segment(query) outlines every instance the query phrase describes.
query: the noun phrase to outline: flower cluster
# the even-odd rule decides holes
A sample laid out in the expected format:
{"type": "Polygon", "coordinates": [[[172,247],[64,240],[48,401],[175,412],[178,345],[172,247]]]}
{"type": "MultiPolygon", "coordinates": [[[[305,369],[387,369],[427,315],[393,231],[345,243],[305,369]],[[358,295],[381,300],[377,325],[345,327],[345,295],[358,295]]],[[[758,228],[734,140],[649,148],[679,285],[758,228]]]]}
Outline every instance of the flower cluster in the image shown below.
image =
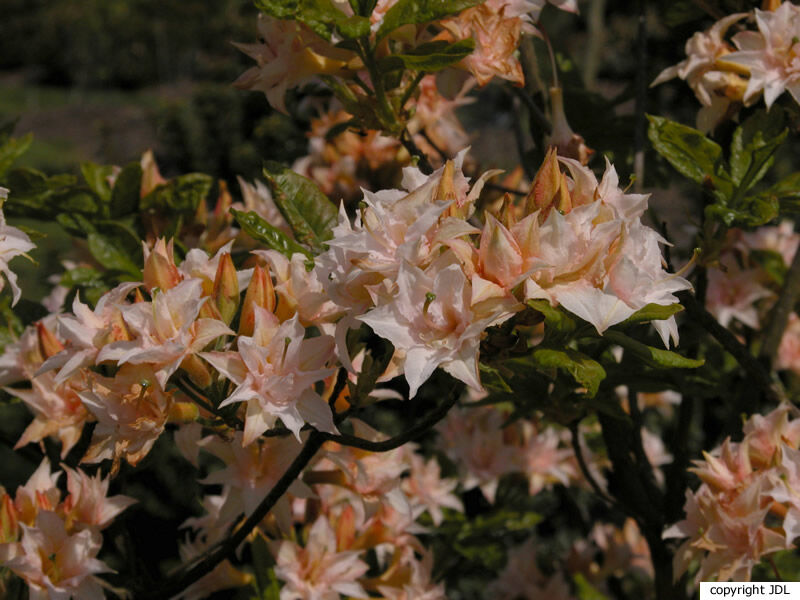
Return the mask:
{"type": "Polygon", "coordinates": [[[664,537],[687,538],[675,554],[675,574],[679,575],[686,572],[693,560],[700,559],[700,567],[694,580],[749,581],[752,567],[764,556],[793,546],[794,539],[799,535],[800,499],[797,494],[800,484],[800,419],[790,419],[793,409],[783,404],[765,416],[755,415],[744,424],[744,437],[740,443],[726,439],[722,446],[710,453],[704,453],[704,460],[695,462],[695,468],[691,469],[703,482],[695,492],[687,491],[685,507],[686,519],[665,530],[664,537]]]}
{"type": "Polygon", "coordinates": [[[99,581],[94,575],[111,570],[96,557],[102,545],[102,530],[108,526],[116,516],[136,500],[120,495],[107,497],[109,478],[101,479],[99,475],[92,477],[80,470],[65,469],[67,476],[67,494],[64,498],[57,485],[61,472],[51,473],[49,462],[45,459],[24,486],[19,486],[13,498],[0,486],[0,566],[7,568],[25,580],[29,587],[30,598],[37,600],[52,598],[102,598],[103,594],[99,581]]]}
{"type": "Polygon", "coordinates": [[[800,103],[800,60],[797,55],[800,32],[800,7],[787,0],[770,10],[753,9],[757,31],[743,30],[736,33],[729,42],[725,39],[727,31],[734,26],[740,27],[748,13],[735,14],[722,18],[707,31],[695,33],[685,46],[687,58],[677,65],[665,69],[651,85],[656,85],[675,77],[686,80],[703,106],[697,117],[697,126],[702,132],[712,130],[724,120],[735,116],[741,106],[752,106],[762,94],[768,109],[782,93],[788,91],[796,101],[800,103]]]}

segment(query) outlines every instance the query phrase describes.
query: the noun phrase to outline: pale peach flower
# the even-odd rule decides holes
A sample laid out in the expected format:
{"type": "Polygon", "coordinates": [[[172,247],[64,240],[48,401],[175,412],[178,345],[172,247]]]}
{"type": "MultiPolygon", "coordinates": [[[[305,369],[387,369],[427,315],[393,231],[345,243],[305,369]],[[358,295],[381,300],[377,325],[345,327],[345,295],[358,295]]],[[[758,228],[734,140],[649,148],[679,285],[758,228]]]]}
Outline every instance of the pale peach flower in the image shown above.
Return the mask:
{"type": "Polygon", "coordinates": [[[339,600],[341,594],[355,598],[368,598],[367,594],[358,581],[367,571],[369,567],[360,557],[360,551],[339,551],[335,532],[324,515],[316,519],[309,532],[305,546],[301,547],[295,541],[285,540],[272,543],[272,549],[276,562],[275,575],[285,583],[281,591],[281,600],[339,600]]]}
{"type": "Polygon", "coordinates": [[[103,295],[98,301],[94,311],[81,301],[77,293],[72,306],[72,314],[64,314],[57,317],[57,331],[60,338],[64,340],[66,348],[48,359],[40,367],[38,373],[43,373],[51,369],[59,369],[54,381],[60,385],[81,368],[94,365],[98,354],[103,347],[112,342],[128,340],[132,337],[122,317],[120,307],[126,305],[127,295],[141,284],[132,282],[122,284],[103,295]]]}
{"type": "Polygon", "coordinates": [[[0,186],[0,271],[5,275],[5,279],[0,278],[0,290],[2,290],[7,279],[12,291],[12,306],[18,302],[21,296],[21,290],[17,283],[17,276],[9,268],[8,262],[17,256],[24,255],[35,247],[26,233],[17,228],[7,225],[2,210],[2,205],[8,196],[9,190],[0,186]]]}
{"type": "Polygon", "coordinates": [[[411,467],[407,478],[402,480],[402,488],[411,503],[413,513],[418,514],[427,511],[436,527],[444,520],[443,508],[448,508],[462,513],[464,509],[462,502],[454,492],[458,484],[458,480],[451,478],[442,478],[439,463],[435,458],[431,458],[426,461],[421,455],[413,451],[412,447],[408,447],[407,451],[411,467]]]}
{"type": "Polygon", "coordinates": [[[759,273],[758,269],[743,269],[739,267],[735,260],[726,260],[722,257],[721,266],[726,270],[718,269],[708,269],[708,283],[706,297],[706,307],[725,328],[735,319],[753,329],[759,329],[759,317],[756,302],[774,295],[768,289],[758,283],[759,273]]]}
{"type": "Polygon", "coordinates": [[[80,530],[86,528],[101,530],[109,526],[115,517],[129,506],[137,502],[134,498],[122,495],[107,497],[111,477],[101,478],[99,471],[93,478],[79,469],[71,469],[64,467],[67,477],[67,487],[68,495],[59,509],[64,513],[67,526],[80,530]]]}
{"type": "Polygon", "coordinates": [[[79,394],[86,389],[85,377],[77,375],[65,381],[59,382],[53,373],[46,373],[32,378],[30,391],[11,388],[4,388],[6,392],[21,399],[34,414],[34,420],[29,424],[16,444],[15,450],[29,443],[38,442],[49,436],[57,437],[62,443],[61,457],[64,458],[70,450],[79,440],[85,423],[90,419],[90,414],[81,402],[79,394]]]}
{"type": "MultiPolygon", "coordinates": [[[[242,433],[237,431],[231,441],[225,441],[216,436],[210,436],[198,442],[201,448],[224,461],[225,467],[208,475],[201,483],[208,485],[223,484],[225,492],[221,501],[209,515],[210,520],[186,522],[196,528],[200,526],[207,530],[210,523],[220,523],[222,528],[220,535],[225,534],[225,524],[231,522],[240,514],[250,515],[282,476],[300,451],[302,446],[294,437],[274,437],[261,439],[246,446],[242,445],[242,433]]],[[[283,497],[273,509],[283,529],[288,529],[290,524],[288,498],[283,497]]],[[[288,489],[294,496],[307,497],[312,493],[301,480],[295,480],[288,489]]]]}
{"type": "Polygon", "coordinates": [[[81,400],[98,422],[93,434],[91,446],[83,460],[87,462],[96,462],[112,458],[112,472],[117,472],[122,457],[133,466],[146,456],[164,429],[172,402],[172,391],[164,392],[158,384],[158,376],[150,365],[124,364],[113,377],[109,378],[93,374],[87,390],[79,394],[81,400]]]}
{"type": "Polygon", "coordinates": [[[254,332],[252,337],[238,337],[238,352],[204,352],[199,355],[237,386],[231,395],[222,402],[221,407],[238,402],[247,402],[243,442],[247,446],[268,429],[274,426],[278,418],[299,438],[301,428],[307,423],[323,431],[336,432],[330,408],[313,388],[313,384],[324,379],[336,371],[325,366],[333,355],[333,339],[326,335],[305,339],[305,330],[298,320],[298,314],[281,324],[273,314],[260,307],[256,307],[254,332]]]}
{"type": "Polygon", "coordinates": [[[437,427],[440,437],[439,445],[449,458],[459,466],[461,482],[465,489],[479,487],[489,502],[493,502],[500,477],[505,474],[519,470],[518,450],[506,436],[516,437],[516,433],[510,430],[506,432],[502,426],[507,417],[493,406],[468,409],[451,409],[446,417],[437,427]]]}
{"type": "Polygon", "coordinates": [[[161,388],[165,389],[167,380],[180,366],[185,359],[199,352],[210,342],[223,335],[233,335],[232,331],[221,321],[208,318],[197,318],[203,303],[208,299],[202,296],[202,280],[188,278],[169,290],[156,292],[152,302],[142,302],[120,307],[124,319],[131,331],[136,333],[137,337],[131,341],[114,342],[103,347],[96,359],[97,363],[109,360],[122,365],[126,363],[150,365],[155,371],[155,377],[161,388]]]}
{"type": "Polygon", "coordinates": [[[420,387],[439,366],[456,378],[476,389],[481,389],[478,368],[478,356],[481,334],[487,327],[503,321],[514,313],[502,310],[486,316],[478,315],[472,309],[472,288],[459,264],[448,264],[442,259],[441,266],[433,265],[425,272],[408,263],[402,263],[397,278],[398,291],[393,301],[383,304],[357,319],[369,325],[378,335],[391,341],[401,360],[402,368],[410,388],[409,395],[413,398],[420,387]]]}
{"type": "Polygon", "coordinates": [[[789,315],[789,320],[782,336],[777,353],[776,368],[781,369],[788,369],[800,374],[800,317],[794,312],[789,315]]]}
{"type": "Polygon", "coordinates": [[[279,20],[260,13],[258,17],[258,29],[261,42],[254,44],[234,44],[243,52],[255,60],[257,64],[239,77],[234,83],[237,88],[263,91],[271,105],[282,112],[286,112],[284,97],[287,90],[307,82],[317,75],[332,75],[340,73],[355,55],[351,52],[336,48],[318,36],[307,27],[294,20],[279,20]]]}
{"type": "Polygon", "coordinates": [[[784,220],[775,226],[762,226],[751,232],[743,232],[741,236],[745,252],[751,249],[772,251],[780,254],[787,268],[791,264],[800,243],[800,234],[795,232],[793,222],[789,220],[784,220]]]}
{"type": "Polygon", "coordinates": [[[524,85],[524,76],[521,65],[516,56],[517,49],[523,29],[526,25],[522,18],[506,16],[503,6],[497,7],[487,2],[466,10],[453,18],[445,20],[441,24],[452,37],[458,40],[472,37],[476,44],[475,50],[461,62],[465,68],[470,71],[480,86],[484,86],[496,76],[520,86],[524,85]]]}
{"type": "Polygon", "coordinates": [[[738,13],[726,17],[715,23],[708,31],[695,33],[687,42],[685,48],[687,59],[662,71],[650,86],[654,86],[676,77],[687,81],[702,105],[701,109],[697,116],[697,127],[702,131],[713,130],[735,107],[737,102],[744,101],[746,105],[752,104],[752,99],[744,95],[747,82],[736,70],[726,66],[722,60],[729,61],[735,48],[725,40],[726,33],[730,27],[748,15],[744,13],[738,13]]]}
{"type": "Polygon", "coordinates": [[[509,550],[507,564],[496,580],[490,584],[488,591],[491,597],[500,600],[537,600],[544,598],[551,600],[573,600],[574,596],[570,593],[570,588],[562,573],[558,572],[553,575],[548,576],[541,572],[537,565],[536,556],[536,541],[530,537],[525,543],[509,550]]]}
{"type": "Polygon", "coordinates": [[[55,512],[43,511],[37,515],[35,526],[20,524],[23,533],[20,545],[21,552],[14,558],[5,563],[6,567],[25,580],[29,587],[29,596],[31,600],[59,599],[66,600],[71,597],[89,600],[100,600],[105,594],[94,575],[110,571],[106,564],[96,558],[101,546],[101,538],[96,532],[86,529],[71,535],[67,531],[63,521],[55,512]]]}
{"type": "Polygon", "coordinates": [[[800,103],[800,46],[797,40],[800,35],[800,7],[786,0],[775,11],[766,11],[755,9],[755,17],[759,32],[748,31],[737,33],[733,39],[738,51],[724,56],[725,62],[737,64],[748,70],[750,76],[744,96],[745,101],[753,103],[762,92],[768,109],[784,91],[789,91],[796,102],[800,103]]]}

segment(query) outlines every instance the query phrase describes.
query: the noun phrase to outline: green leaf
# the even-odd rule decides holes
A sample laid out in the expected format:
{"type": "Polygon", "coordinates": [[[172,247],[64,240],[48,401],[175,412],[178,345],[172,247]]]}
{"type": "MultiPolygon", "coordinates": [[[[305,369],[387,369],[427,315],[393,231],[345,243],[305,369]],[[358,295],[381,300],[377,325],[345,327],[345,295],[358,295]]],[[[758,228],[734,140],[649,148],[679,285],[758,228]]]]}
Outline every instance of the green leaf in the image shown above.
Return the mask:
{"type": "Polygon", "coordinates": [[[77,237],[85,237],[89,234],[96,231],[96,229],[93,224],[79,213],[69,214],[71,213],[61,213],[55,216],[56,222],[68,233],[77,237]]]}
{"type": "Polygon", "coordinates": [[[767,223],[777,217],[781,208],[776,196],[761,195],[748,197],[742,203],[742,208],[734,208],[723,202],[717,202],[706,207],[705,212],[706,218],[721,221],[727,226],[756,227],[767,223]]]}
{"type": "Polygon", "coordinates": [[[4,140],[0,146],[0,178],[2,178],[20,156],[28,150],[33,140],[33,135],[30,133],[20,138],[8,138],[4,140]]]}
{"type": "Polygon", "coordinates": [[[499,370],[483,363],[479,363],[480,376],[482,385],[490,392],[509,394],[513,394],[513,390],[509,385],[499,370]]]}
{"type": "Polygon", "coordinates": [[[682,311],[684,307],[677,303],[669,305],[662,305],[650,303],[640,309],[619,325],[623,326],[658,320],[665,320],[682,311]]]}
{"type": "Polygon", "coordinates": [[[108,179],[113,175],[114,167],[109,165],[98,165],[92,162],[85,162],[80,166],[83,177],[90,189],[105,203],[109,202],[111,198],[111,187],[108,179]]]}
{"type": "Polygon", "coordinates": [[[103,266],[107,268],[123,272],[130,275],[135,279],[140,279],[142,275],[141,271],[128,255],[121,250],[107,237],[97,232],[89,233],[87,238],[89,249],[95,259],[103,266]]]}
{"type": "Polygon", "coordinates": [[[377,33],[377,39],[380,40],[393,31],[405,25],[427,23],[447,16],[456,14],[468,8],[479,4],[484,0],[399,0],[387,12],[377,33]]]}
{"type": "Polygon", "coordinates": [[[784,178],[760,194],[761,197],[772,197],[779,201],[780,211],[795,213],[800,212],[800,172],[796,172],[784,178]]]}
{"type": "Polygon", "coordinates": [[[117,218],[129,214],[136,211],[139,204],[142,174],[142,168],[138,162],[131,162],[123,168],[117,177],[110,197],[110,217],[117,218]]]}
{"type": "Polygon", "coordinates": [[[573,334],[578,328],[578,323],[572,315],[559,307],[552,307],[548,300],[540,299],[526,300],[526,305],[540,313],[544,316],[545,322],[545,335],[548,340],[554,338],[558,339],[567,338],[573,334]]]}
{"type": "Polygon", "coordinates": [[[383,72],[406,69],[427,72],[435,72],[459,62],[474,51],[475,43],[471,37],[454,43],[443,41],[436,41],[422,44],[404,54],[393,54],[379,62],[379,69],[383,72]]]}
{"type": "Polygon", "coordinates": [[[784,113],[778,106],[769,111],[760,110],[754,114],[735,130],[731,144],[730,171],[733,182],[739,186],[739,194],[741,195],[762,179],[773,162],[775,152],[785,140],[788,133],[785,123],[784,113]]]}
{"type": "Polygon", "coordinates": [[[661,349],[646,345],[619,332],[611,330],[607,330],[603,335],[607,340],[620,346],[634,355],[648,365],[655,368],[673,368],[692,369],[701,367],[706,361],[687,358],[680,355],[675,352],[661,349]]]}
{"type": "Polygon", "coordinates": [[[333,34],[338,32],[343,38],[351,40],[367,36],[370,32],[370,21],[366,16],[348,16],[336,7],[334,3],[329,0],[256,0],[255,4],[257,8],[269,15],[278,19],[289,19],[298,21],[306,25],[318,35],[326,40],[331,41],[333,34]]]}
{"type": "Polygon", "coordinates": [[[175,178],[164,184],[159,185],[140,201],[139,205],[140,211],[154,213],[152,212],[179,213],[185,215],[192,214],[196,211],[199,204],[205,200],[209,193],[213,184],[213,178],[209,175],[198,173],[189,173],[175,178]]]}
{"type": "Polygon", "coordinates": [[[338,214],[336,207],[321,191],[314,182],[277,163],[267,162],[264,168],[264,174],[272,190],[274,201],[292,229],[296,239],[317,254],[325,250],[324,242],[333,236],[332,229],[337,224],[338,214]]]}
{"type": "Polygon", "coordinates": [[[601,593],[591,584],[587,581],[583,574],[578,573],[572,577],[576,590],[578,600],[608,600],[608,597],[601,593]]]}
{"type": "Polygon", "coordinates": [[[255,577],[254,584],[257,590],[259,600],[278,600],[280,595],[280,586],[273,569],[275,563],[270,552],[266,541],[262,535],[257,535],[251,544],[251,550],[253,558],[253,566],[255,577]]]}
{"type": "Polygon", "coordinates": [[[271,248],[280,252],[289,258],[295,253],[301,253],[305,255],[310,259],[313,258],[312,254],[305,248],[290,238],[283,232],[268,223],[256,213],[252,211],[247,213],[231,209],[231,212],[243,229],[250,237],[267,245],[271,248]]]}
{"type": "Polygon", "coordinates": [[[650,122],[648,136],[655,150],[667,160],[681,174],[699,184],[707,184],[709,181],[727,197],[733,192],[732,182],[722,166],[722,148],[697,130],[659,116],[647,115],[650,122]]]}
{"type": "Polygon", "coordinates": [[[559,370],[568,374],[579,384],[586,389],[586,395],[590,397],[595,396],[603,379],[607,376],[601,364],[582,353],[571,349],[560,350],[556,349],[538,347],[533,350],[529,356],[523,359],[514,359],[510,362],[526,361],[531,366],[545,372],[559,370]]]}

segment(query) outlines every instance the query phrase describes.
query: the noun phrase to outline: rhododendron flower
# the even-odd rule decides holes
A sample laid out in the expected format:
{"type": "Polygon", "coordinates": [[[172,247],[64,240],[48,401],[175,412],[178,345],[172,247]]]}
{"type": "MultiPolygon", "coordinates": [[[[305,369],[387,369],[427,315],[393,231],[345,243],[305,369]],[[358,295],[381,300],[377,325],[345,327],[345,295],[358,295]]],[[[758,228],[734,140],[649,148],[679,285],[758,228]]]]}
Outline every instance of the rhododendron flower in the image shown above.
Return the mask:
{"type": "Polygon", "coordinates": [[[236,176],[239,184],[242,195],[242,203],[233,203],[231,208],[246,212],[254,212],[260,216],[273,226],[288,234],[291,234],[291,229],[272,198],[272,195],[269,189],[262,181],[256,180],[252,185],[240,176],[236,176]]]}
{"type": "Polygon", "coordinates": [[[336,48],[315,34],[307,27],[296,21],[275,19],[260,13],[258,17],[259,35],[263,42],[255,44],[234,44],[243,52],[255,60],[257,64],[239,77],[234,84],[237,88],[263,91],[272,106],[285,113],[286,109],[284,99],[286,91],[303,83],[317,75],[333,75],[342,71],[354,56],[352,52],[336,48]]]}
{"type": "Polygon", "coordinates": [[[123,320],[120,307],[126,304],[125,299],[130,292],[141,284],[131,282],[122,284],[103,295],[99,300],[94,310],[82,302],[76,293],[72,306],[73,314],[59,315],[57,319],[57,330],[59,335],[66,343],[66,348],[44,362],[38,372],[43,373],[51,369],[60,369],[55,376],[55,383],[61,384],[81,368],[94,365],[98,354],[103,347],[112,342],[130,340],[132,336],[123,320]]]}
{"type": "Polygon", "coordinates": [[[463,504],[454,492],[458,484],[457,479],[441,477],[441,470],[438,462],[434,457],[426,460],[410,448],[407,451],[411,467],[408,477],[402,480],[402,488],[411,502],[414,514],[427,511],[436,527],[444,520],[443,508],[448,508],[456,511],[463,512],[463,504]]]}
{"type": "Polygon", "coordinates": [[[149,365],[126,364],[119,369],[112,379],[96,375],[91,376],[89,388],[79,394],[82,401],[99,422],[93,433],[92,443],[84,458],[85,462],[98,462],[105,459],[113,459],[112,472],[117,472],[121,458],[125,458],[131,465],[136,465],[150,450],[163,431],[172,401],[172,392],[164,392],[157,384],[157,375],[149,365]]]}
{"type": "Polygon", "coordinates": [[[446,418],[436,427],[440,436],[440,445],[449,458],[459,466],[462,483],[466,490],[479,486],[487,500],[493,503],[499,479],[502,475],[519,469],[517,448],[508,442],[502,427],[505,417],[502,412],[490,407],[483,407],[470,409],[450,410],[446,418]]]}
{"type": "Polygon", "coordinates": [[[728,114],[736,101],[744,101],[747,106],[753,102],[751,98],[744,96],[746,80],[733,70],[722,61],[729,61],[734,48],[723,38],[731,26],[747,16],[744,12],[725,17],[713,25],[708,31],[695,33],[687,42],[685,48],[687,58],[678,64],[666,69],[652,82],[651,87],[677,77],[686,80],[703,106],[697,116],[697,128],[704,132],[714,129],[728,114]]]}
{"type": "Polygon", "coordinates": [[[800,374],[800,317],[795,313],[791,313],[788,322],[781,339],[776,358],[776,368],[781,369],[789,369],[800,374]]]}
{"type": "Polygon", "coordinates": [[[413,552],[404,552],[401,560],[392,571],[392,585],[381,584],[377,585],[377,589],[386,600],[446,600],[447,595],[443,584],[437,584],[432,581],[433,559],[433,554],[429,552],[424,553],[422,560],[417,560],[413,552]]]}
{"type": "Polygon", "coordinates": [[[83,377],[77,376],[62,383],[58,382],[53,373],[46,373],[31,379],[32,390],[5,388],[6,392],[21,399],[34,414],[34,419],[25,430],[15,446],[15,450],[31,442],[38,442],[49,436],[55,436],[61,441],[62,447],[61,455],[63,459],[81,437],[83,427],[90,415],[81,402],[79,395],[86,388],[83,377]]]}
{"type": "MultiPolygon", "coordinates": [[[[24,255],[35,247],[28,235],[16,228],[7,225],[1,208],[10,191],[0,186],[0,270],[4,275],[12,290],[12,306],[16,304],[21,296],[21,290],[17,284],[17,275],[10,270],[8,262],[16,256],[24,255]]],[[[5,280],[0,277],[0,291],[4,286],[5,280]]]]}
{"type": "MultiPolygon", "coordinates": [[[[281,477],[302,448],[298,440],[290,437],[280,437],[266,438],[244,446],[241,432],[236,432],[232,441],[224,441],[215,436],[209,436],[199,442],[199,446],[204,450],[220,458],[225,464],[224,468],[213,472],[200,482],[207,485],[222,484],[226,491],[220,505],[215,508],[215,519],[223,524],[221,535],[225,533],[224,523],[232,522],[240,513],[250,516],[266,495],[281,477]]],[[[284,498],[277,504],[273,510],[280,524],[287,529],[290,525],[288,499],[284,498]]],[[[312,493],[302,481],[296,479],[289,488],[289,492],[296,496],[307,497],[312,493]]]]}
{"type": "Polygon", "coordinates": [[[741,269],[735,260],[725,260],[721,262],[725,269],[708,269],[708,285],[706,297],[706,304],[707,308],[723,326],[727,327],[734,318],[751,328],[759,329],[759,319],[756,304],[759,300],[772,296],[772,292],[758,283],[758,271],[754,269],[741,269]]]}
{"type": "Polygon", "coordinates": [[[110,477],[102,479],[99,471],[93,478],[78,468],[74,470],[64,467],[67,477],[67,487],[68,495],[62,507],[66,517],[67,523],[80,529],[88,527],[100,530],[108,526],[116,516],[128,507],[137,501],[133,498],[122,495],[107,497],[110,481],[110,477]]]}
{"type": "Polygon", "coordinates": [[[301,547],[294,541],[286,540],[273,543],[272,548],[276,560],[275,575],[285,583],[281,591],[281,600],[339,600],[340,594],[355,598],[368,598],[367,594],[357,580],[367,572],[369,566],[359,557],[360,551],[338,551],[336,535],[331,525],[323,515],[316,519],[309,532],[305,546],[301,547]]]}
{"type": "Polygon", "coordinates": [[[465,68],[471,72],[480,86],[484,86],[496,76],[521,86],[525,83],[521,64],[515,55],[525,23],[521,18],[506,16],[501,6],[499,10],[487,2],[461,12],[458,16],[442,22],[442,26],[457,40],[466,39],[471,37],[475,39],[476,49],[462,61],[465,68]]]}
{"type": "MultiPolygon", "coordinates": [[[[572,159],[558,159],[569,169],[570,177],[557,171],[555,154],[551,152],[537,175],[528,198],[530,209],[540,209],[512,224],[508,232],[514,237],[523,264],[513,272],[533,270],[525,282],[525,298],[546,298],[551,304],[560,305],[595,326],[599,333],[624,320],[649,303],[667,305],[677,302],[675,292],[689,288],[688,281],[663,269],[659,243],[666,243],[658,233],[641,223],[640,218],[647,206],[647,196],[624,193],[619,187],[618,174],[609,162],[599,184],[592,171],[572,159]]],[[[673,318],[652,323],[667,346],[678,339],[677,326],[673,318]]]]}
{"type": "Polygon", "coordinates": [[[796,102],[800,103],[800,48],[798,40],[800,33],[800,7],[786,0],[775,11],[766,11],[755,9],[755,17],[759,32],[747,31],[738,33],[732,38],[739,51],[724,56],[724,62],[739,64],[749,70],[750,77],[744,96],[745,101],[752,103],[762,91],[768,109],[783,92],[788,90],[796,102]]]}
{"type": "Polygon", "coordinates": [[[546,598],[550,600],[574,600],[569,586],[560,572],[548,576],[541,572],[536,563],[536,541],[530,537],[525,543],[509,550],[507,563],[497,580],[491,583],[489,589],[492,598],[500,600],[516,600],[520,598],[527,600],[534,600],[540,598],[546,598]]]}
{"type": "Polygon", "coordinates": [[[98,600],[104,597],[102,589],[93,575],[111,571],[103,562],[95,558],[101,547],[100,537],[88,529],[71,535],[65,529],[64,521],[52,511],[42,511],[37,516],[35,526],[22,525],[21,553],[4,565],[25,580],[29,587],[29,597],[33,600],[42,600],[57,598],[66,599],[72,597],[90,600],[98,600]]]}
{"type": "Polygon", "coordinates": [[[242,443],[248,445],[264,432],[274,426],[278,418],[299,438],[301,428],[307,423],[323,431],[336,432],[329,405],[313,390],[313,384],[334,373],[335,369],[323,368],[331,358],[334,344],[332,337],[324,335],[304,340],[305,331],[296,314],[292,319],[281,324],[275,316],[262,308],[256,307],[254,332],[252,337],[238,337],[238,352],[207,352],[200,355],[219,371],[237,385],[232,394],[221,403],[220,408],[236,402],[247,402],[244,433],[242,443]]]}
{"type": "Polygon", "coordinates": [[[138,337],[131,341],[115,342],[104,347],[97,356],[98,364],[110,359],[121,365],[126,363],[151,365],[155,371],[155,378],[164,390],[167,380],[180,366],[183,360],[199,352],[210,342],[223,335],[234,335],[232,331],[221,321],[208,318],[197,318],[201,308],[206,299],[202,297],[202,280],[189,278],[168,291],[156,292],[152,302],[140,302],[120,308],[126,323],[138,337]]]}
{"type": "Polygon", "coordinates": [[[414,397],[420,387],[439,366],[456,378],[476,389],[481,389],[478,371],[478,353],[481,333],[488,327],[508,318],[510,314],[499,313],[478,319],[471,307],[471,287],[460,266],[456,264],[434,266],[426,272],[407,263],[403,263],[397,276],[398,292],[393,300],[374,309],[358,319],[368,325],[379,335],[391,341],[395,348],[410,388],[410,397],[414,397]]]}

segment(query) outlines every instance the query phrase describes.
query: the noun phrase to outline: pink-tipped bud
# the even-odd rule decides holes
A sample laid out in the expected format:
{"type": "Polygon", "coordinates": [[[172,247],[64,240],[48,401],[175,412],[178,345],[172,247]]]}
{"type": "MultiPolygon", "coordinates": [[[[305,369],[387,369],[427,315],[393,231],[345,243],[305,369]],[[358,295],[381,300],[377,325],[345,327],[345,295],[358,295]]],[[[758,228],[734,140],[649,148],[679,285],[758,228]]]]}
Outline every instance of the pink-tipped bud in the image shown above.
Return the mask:
{"type": "Polygon", "coordinates": [[[532,184],[531,190],[526,198],[526,215],[540,210],[542,219],[546,218],[554,201],[559,193],[562,183],[561,171],[559,166],[556,148],[550,146],[544,161],[536,175],[532,184]]]}
{"type": "Polygon", "coordinates": [[[37,334],[39,350],[43,358],[46,359],[55,355],[64,350],[64,346],[48,328],[40,321],[36,323],[37,334]]]}
{"type": "Polygon", "coordinates": [[[276,296],[268,266],[263,268],[257,265],[254,269],[251,281],[248,287],[242,307],[238,334],[244,336],[252,336],[255,325],[255,307],[258,306],[265,309],[271,313],[275,311],[276,303],[276,296]]]}
{"type": "Polygon", "coordinates": [[[240,295],[237,272],[229,253],[225,253],[220,258],[213,286],[212,298],[221,316],[221,320],[229,325],[233,319],[239,307],[240,295]]]}
{"type": "Polygon", "coordinates": [[[10,497],[7,493],[3,493],[0,499],[0,544],[16,542],[19,536],[19,521],[16,509],[10,497]]]}
{"type": "Polygon", "coordinates": [[[172,240],[167,244],[163,238],[159,238],[156,242],[152,251],[149,251],[145,246],[145,256],[143,274],[143,281],[147,290],[150,292],[156,288],[163,290],[168,290],[176,286],[181,281],[182,277],[174,263],[173,244],[172,240]]]}
{"type": "Polygon", "coordinates": [[[516,278],[522,273],[523,263],[522,253],[517,242],[509,230],[489,213],[486,218],[486,223],[481,235],[479,250],[480,264],[483,277],[505,288],[509,288],[513,285],[516,278]]]}

